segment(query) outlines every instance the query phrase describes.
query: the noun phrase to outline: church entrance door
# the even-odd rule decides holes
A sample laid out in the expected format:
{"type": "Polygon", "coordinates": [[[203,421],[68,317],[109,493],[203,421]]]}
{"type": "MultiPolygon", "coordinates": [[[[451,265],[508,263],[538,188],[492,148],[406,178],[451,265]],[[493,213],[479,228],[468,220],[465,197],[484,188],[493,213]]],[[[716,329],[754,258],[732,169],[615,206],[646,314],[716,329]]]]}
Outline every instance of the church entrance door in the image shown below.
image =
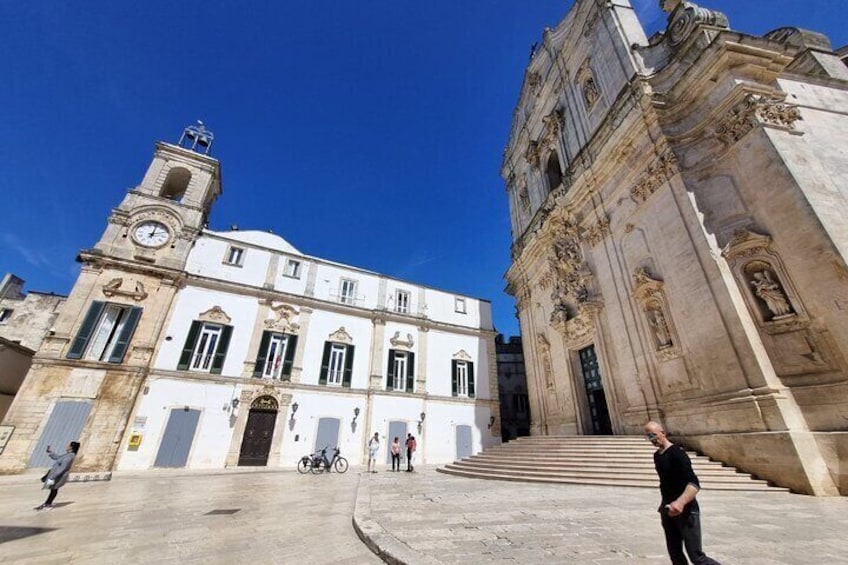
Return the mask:
{"type": "Polygon", "coordinates": [[[597,356],[594,344],[580,350],[579,355],[586,394],[593,435],[612,435],[612,428],[608,408],[601,378],[597,356]]]}

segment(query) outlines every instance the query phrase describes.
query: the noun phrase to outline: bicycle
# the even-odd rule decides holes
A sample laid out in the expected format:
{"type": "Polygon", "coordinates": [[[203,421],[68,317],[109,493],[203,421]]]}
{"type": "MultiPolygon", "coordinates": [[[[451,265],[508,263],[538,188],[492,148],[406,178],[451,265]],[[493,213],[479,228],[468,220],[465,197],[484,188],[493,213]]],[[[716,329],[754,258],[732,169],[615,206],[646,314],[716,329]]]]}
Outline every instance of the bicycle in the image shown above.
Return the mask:
{"type": "Polygon", "coordinates": [[[347,471],[349,467],[348,461],[340,455],[340,450],[338,447],[334,448],[334,452],[332,460],[328,460],[326,453],[329,446],[311,455],[304,456],[299,460],[297,468],[300,473],[304,474],[308,472],[315,474],[319,474],[325,472],[330,472],[333,468],[339,473],[343,473],[347,471]]]}

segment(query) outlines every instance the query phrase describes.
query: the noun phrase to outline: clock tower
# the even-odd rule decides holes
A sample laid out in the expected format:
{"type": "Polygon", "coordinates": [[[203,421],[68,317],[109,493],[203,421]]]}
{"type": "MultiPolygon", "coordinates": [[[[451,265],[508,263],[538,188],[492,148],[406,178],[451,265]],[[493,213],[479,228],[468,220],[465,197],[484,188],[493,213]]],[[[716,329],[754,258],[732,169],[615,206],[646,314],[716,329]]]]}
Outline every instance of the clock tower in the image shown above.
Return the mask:
{"type": "Polygon", "coordinates": [[[79,441],[82,445],[73,471],[106,474],[113,469],[124,430],[161,338],[162,329],[177,292],[185,279],[185,264],[192,245],[205,226],[211,207],[221,192],[221,171],[219,162],[210,155],[214,135],[201,123],[186,128],[177,144],[156,143],[153,159],[139,185],[129,190],[121,202],[110,214],[105,232],[95,246],[80,253],[81,272],[53,328],[34,357],[31,368],[3,423],[16,427],[0,459],[0,472],[17,472],[29,468],[50,466],[45,447],[62,448],[70,441],[79,441]]]}

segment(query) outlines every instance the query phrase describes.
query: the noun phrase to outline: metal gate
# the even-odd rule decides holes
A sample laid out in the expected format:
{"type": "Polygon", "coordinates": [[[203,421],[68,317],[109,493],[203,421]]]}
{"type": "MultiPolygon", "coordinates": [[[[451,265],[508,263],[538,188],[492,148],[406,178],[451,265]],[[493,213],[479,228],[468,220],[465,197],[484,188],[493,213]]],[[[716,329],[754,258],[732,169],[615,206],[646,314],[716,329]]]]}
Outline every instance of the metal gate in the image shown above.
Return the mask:
{"type": "Polygon", "coordinates": [[[406,449],[405,444],[407,432],[407,423],[403,421],[390,421],[389,426],[389,432],[386,441],[386,459],[387,465],[391,466],[391,446],[395,437],[399,438],[401,461],[404,461],[406,457],[406,449]]]}
{"type": "Polygon", "coordinates": [[[181,408],[171,410],[170,414],[154,465],[156,467],[185,467],[186,465],[200,416],[200,410],[181,408]]]}
{"type": "Polygon", "coordinates": [[[333,449],[338,446],[339,438],[340,420],[336,418],[320,418],[314,446],[314,451],[319,451],[327,446],[327,455],[328,459],[332,459],[333,453],[333,449]]]}
{"type": "Polygon", "coordinates": [[[51,467],[54,461],[47,455],[46,450],[49,445],[56,453],[63,454],[71,441],[79,441],[92,406],[91,401],[61,401],[56,403],[37,445],[31,455],[29,467],[51,467]]]}
{"type": "Polygon", "coordinates": [[[471,456],[473,451],[472,444],[472,430],[470,425],[456,425],[456,445],[457,461],[471,456]]]}
{"type": "Polygon", "coordinates": [[[266,466],[270,451],[277,415],[277,411],[250,409],[242,442],[238,466],[266,466]]]}
{"type": "Polygon", "coordinates": [[[581,365],[592,427],[593,435],[612,435],[612,429],[608,408],[602,383],[595,347],[591,345],[579,351],[581,365]]]}

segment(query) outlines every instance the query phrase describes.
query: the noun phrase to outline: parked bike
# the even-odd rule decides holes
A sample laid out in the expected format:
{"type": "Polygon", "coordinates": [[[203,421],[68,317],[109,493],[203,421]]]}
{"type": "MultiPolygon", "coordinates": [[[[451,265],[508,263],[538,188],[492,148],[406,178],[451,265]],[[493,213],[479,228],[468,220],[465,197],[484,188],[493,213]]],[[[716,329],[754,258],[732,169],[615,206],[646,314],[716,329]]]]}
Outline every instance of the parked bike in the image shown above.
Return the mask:
{"type": "Polygon", "coordinates": [[[340,455],[340,450],[338,447],[334,448],[333,458],[331,460],[327,458],[327,451],[330,446],[327,446],[320,451],[309,455],[303,456],[298,463],[298,471],[303,474],[308,472],[317,473],[330,472],[333,468],[337,472],[342,473],[346,472],[349,467],[348,461],[340,455]]]}

